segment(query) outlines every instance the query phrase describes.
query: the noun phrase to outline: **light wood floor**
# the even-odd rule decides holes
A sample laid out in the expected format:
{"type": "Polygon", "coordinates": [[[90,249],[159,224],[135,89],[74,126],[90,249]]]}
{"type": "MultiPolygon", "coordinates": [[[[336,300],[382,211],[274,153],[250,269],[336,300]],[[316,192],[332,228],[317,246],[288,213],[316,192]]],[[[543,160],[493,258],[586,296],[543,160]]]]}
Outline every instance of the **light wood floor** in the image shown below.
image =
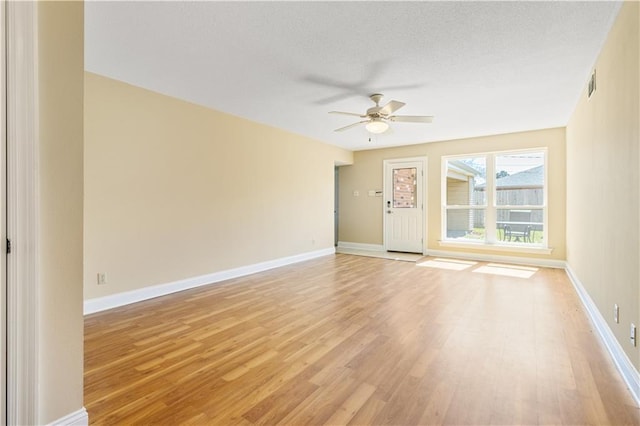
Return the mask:
{"type": "Polygon", "coordinates": [[[541,269],[528,279],[473,272],[481,263],[462,271],[421,267],[413,263],[338,254],[85,317],[85,403],[92,424],[371,424],[599,424],[640,424],[640,414],[588,320],[563,270],[541,269]]]}

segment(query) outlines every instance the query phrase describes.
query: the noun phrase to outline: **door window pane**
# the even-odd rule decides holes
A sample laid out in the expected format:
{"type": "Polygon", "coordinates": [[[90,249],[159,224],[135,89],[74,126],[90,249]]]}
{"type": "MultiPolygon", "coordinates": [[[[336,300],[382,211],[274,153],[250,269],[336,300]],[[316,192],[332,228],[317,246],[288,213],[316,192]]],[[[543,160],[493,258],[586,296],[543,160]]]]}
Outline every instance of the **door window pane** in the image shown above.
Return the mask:
{"type": "Polygon", "coordinates": [[[417,187],[417,168],[399,168],[393,170],[393,184],[394,188],[393,193],[393,208],[417,208],[417,199],[416,195],[417,187]]]}
{"type": "Polygon", "coordinates": [[[520,205],[541,206],[544,204],[544,154],[541,152],[524,152],[515,154],[496,155],[495,160],[496,179],[495,184],[496,193],[495,197],[496,205],[501,206],[516,206],[520,205]]]}

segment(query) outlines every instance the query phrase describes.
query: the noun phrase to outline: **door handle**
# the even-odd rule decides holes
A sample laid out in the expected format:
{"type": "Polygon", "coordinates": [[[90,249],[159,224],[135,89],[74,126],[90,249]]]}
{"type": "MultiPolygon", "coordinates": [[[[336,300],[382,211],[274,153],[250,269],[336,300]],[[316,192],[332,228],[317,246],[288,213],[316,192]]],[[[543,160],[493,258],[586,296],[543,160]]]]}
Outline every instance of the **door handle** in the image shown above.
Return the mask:
{"type": "Polygon", "coordinates": [[[393,212],[390,210],[387,211],[388,214],[392,214],[393,212]]]}

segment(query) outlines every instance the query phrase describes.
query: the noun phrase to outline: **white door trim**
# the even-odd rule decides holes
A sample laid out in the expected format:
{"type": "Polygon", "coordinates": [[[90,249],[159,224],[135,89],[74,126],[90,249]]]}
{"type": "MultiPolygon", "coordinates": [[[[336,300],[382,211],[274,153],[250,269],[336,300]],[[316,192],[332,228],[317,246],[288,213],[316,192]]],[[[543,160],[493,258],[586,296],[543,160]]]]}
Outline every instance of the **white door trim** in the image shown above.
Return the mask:
{"type": "Polygon", "coordinates": [[[38,339],[39,228],[38,224],[39,198],[39,177],[38,160],[39,156],[38,89],[37,2],[4,2],[6,15],[7,124],[7,236],[12,242],[12,251],[7,257],[8,318],[7,323],[8,352],[7,399],[7,424],[35,424],[39,423],[37,382],[38,374],[38,339]]]}
{"type": "MultiPolygon", "coordinates": [[[[421,156],[417,157],[413,157],[392,159],[387,159],[383,160],[383,200],[388,198],[386,192],[386,171],[388,166],[396,163],[413,162],[418,162],[422,164],[423,175],[421,176],[422,182],[422,198],[423,202],[422,217],[422,254],[427,253],[427,243],[428,229],[426,221],[428,204],[427,191],[427,181],[428,169],[427,171],[428,160],[427,156],[421,156]]],[[[382,203],[383,227],[383,246],[385,251],[387,251],[387,238],[386,234],[387,218],[385,202],[382,203]]]]}
{"type": "MultiPolygon", "coordinates": [[[[6,135],[6,31],[0,31],[0,242],[7,240],[6,239],[6,135]]],[[[7,344],[6,324],[7,316],[6,310],[7,306],[6,277],[7,279],[6,258],[5,252],[0,257],[0,346],[6,348],[7,344]]],[[[0,424],[7,424],[7,406],[6,402],[7,394],[7,377],[6,350],[2,350],[0,356],[0,424]]],[[[3,0],[0,4],[0,23],[2,28],[6,28],[6,21],[5,3],[3,0]]]]}

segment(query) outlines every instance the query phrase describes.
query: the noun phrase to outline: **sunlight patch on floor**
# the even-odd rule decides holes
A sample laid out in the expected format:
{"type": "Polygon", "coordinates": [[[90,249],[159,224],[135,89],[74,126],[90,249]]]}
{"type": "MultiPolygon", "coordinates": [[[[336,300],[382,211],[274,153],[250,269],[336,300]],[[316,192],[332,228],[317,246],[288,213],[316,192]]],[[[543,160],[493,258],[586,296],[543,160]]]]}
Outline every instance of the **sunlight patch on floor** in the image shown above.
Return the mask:
{"type": "Polygon", "coordinates": [[[410,262],[414,262],[424,257],[422,254],[407,253],[399,252],[375,251],[371,250],[353,249],[341,247],[336,248],[336,253],[345,254],[356,255],[360,256],[382,258],[392,260],[405,261],[410,262]]]}
{"type": "Polygon", "coordinates": [[[442,269],[461,271],[471,267],[477,264],[477,262],[451,259],[446,259],[436,258],[417,263],[417,266],[421,266],[442,269]]]}
{"type": "Polygon", "coordinates": [[[538,268],[525,266],[511,265],[490,263],[484,266],[477,268],[473,272],[513,277],[520,278],[529,278],[535,274],[538,270],[538,268]]]}

